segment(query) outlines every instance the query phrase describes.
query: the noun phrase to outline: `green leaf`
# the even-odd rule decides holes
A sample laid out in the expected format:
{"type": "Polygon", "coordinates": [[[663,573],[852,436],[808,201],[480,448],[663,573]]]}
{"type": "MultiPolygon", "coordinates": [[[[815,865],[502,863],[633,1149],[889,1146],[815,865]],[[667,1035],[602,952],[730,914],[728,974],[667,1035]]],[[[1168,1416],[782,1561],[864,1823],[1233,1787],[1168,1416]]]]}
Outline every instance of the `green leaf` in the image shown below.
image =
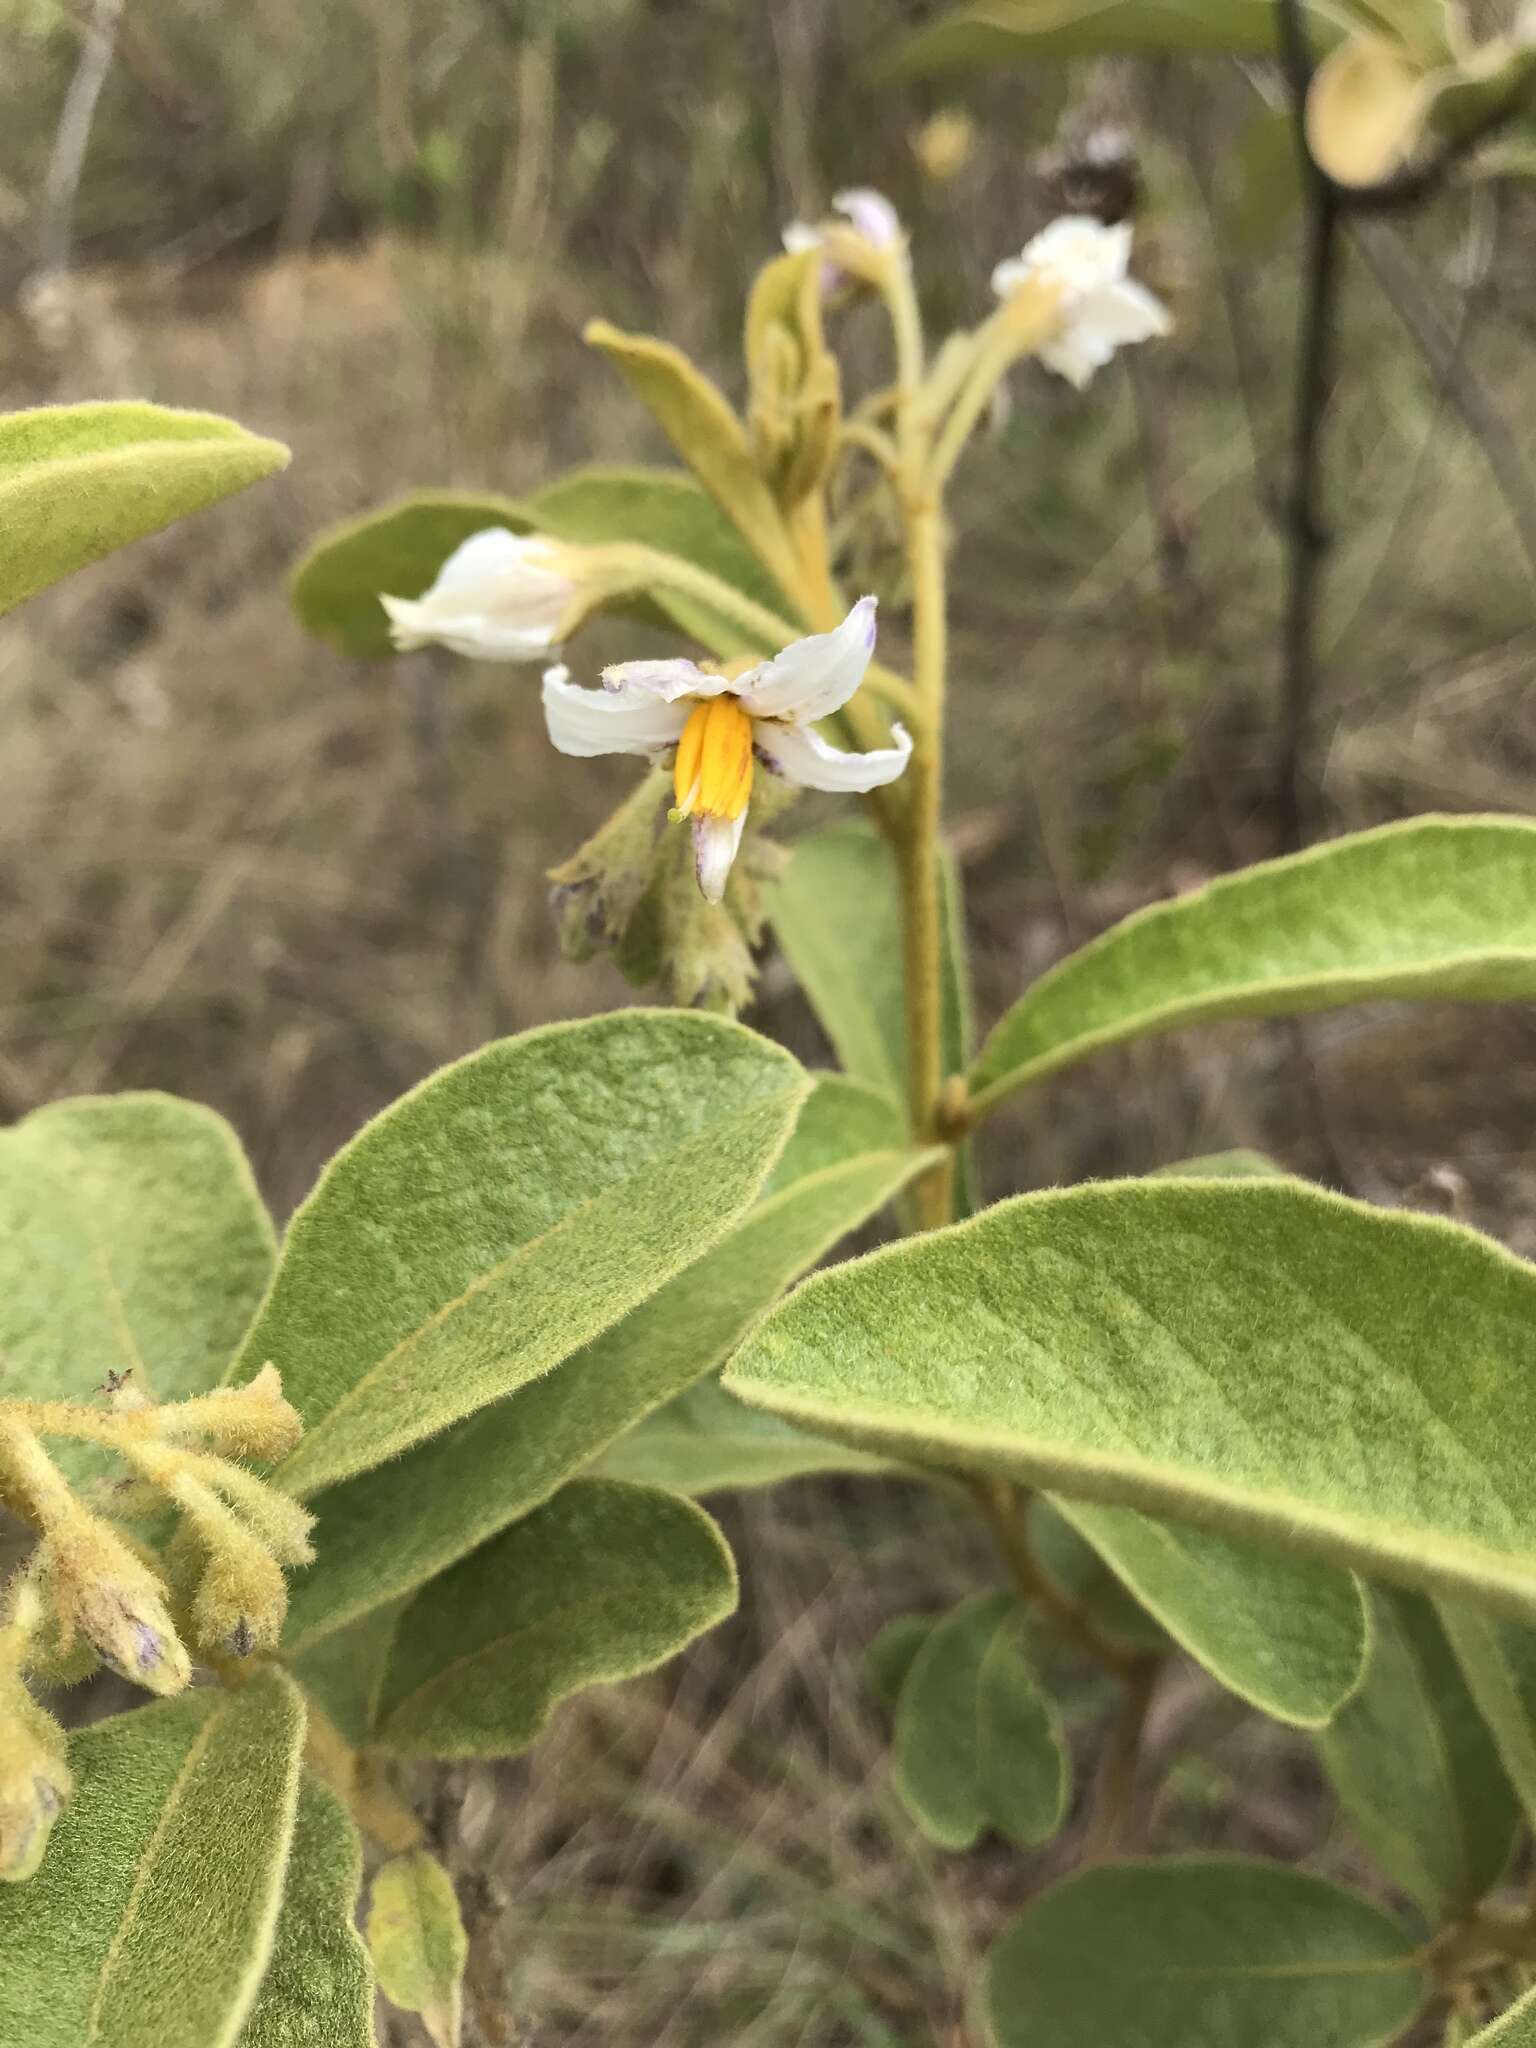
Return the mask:
{"type": "Polygon", "coordinates": [[[1465,2048],[1536,2048],[1536,1989],[1529,1991],[1489,2026],[1468,2037],[1465,2048]]]}
{"type": "Polygon", "coordinates": [[[718,1238],[752,1201],[792,1125],[808,1085],[800,1067],[781,1050],[733,1023],[686,1013],[630,1011],[525,1033],[441,1070],[380,1115],[334,1158],[290,1225],[271,1292],[238,1360],[239,1379],[274,1360],[308,1434],[279,1471],[283,1485],[304,1495],[365,1470],[548,1371],[621,1319],[718,1238]]]}
{"type": "Polygon", "coordinates": [[[1509,1783],[1430,1602],[1418,1595],[1378,1589],[1374,1603],[1374,1638],[1369,1671],[1362,1689],[1318,1738],[1318,1747],[1343,1807],[1368,1852],[1390,1878],[1417,1901],[1436,1923],[1458,1916],[1496,1883],[1510,1858],[1518,1815],[1509,1783]]]}
{"type": "MultiPolygon", "coordinates": [[[[932,1156],[904,1145],[894,1109],[839,1079],[819,1079],[762,1201],[732,1233],[620,1322],[557,1369],[392,1462],[323,1493],[314,1506],[326,1533],[319,1561],[293,1582],[287,1641],[299,1651],[363,1611],[423,1583],[537,1505],[645,1417],[721,1364],[780,1291],[895,1193],[932,1156]],[[853,1151],[873,1138],[883,1149],[853,1151]]],[[[805,1446],[802,1435],[741,1410],[746,1428],[805,1446]]],[[[609,1467],[613,1476],[641,1478],[620,1444],[609,1467]]],[[[838,1449],[832,1456],[842,1470],[850,1454],[838,1449]]]]}
{"type": "Polygon", "coordinates": [[[865,1652],[864,1671],[866,1683],[875,1700],[893,1721],[903,1687],[918,1653],[935,1625],[934,1616],[927,1614],[898,1615],[882,1626],[865,1652]]]}
{"type": "MultiPolygon", "coordinates": [[[[797,840],[771,903],[773,930],[846,1072],[897,1100],[905,1098],[906,1074],[900,894],[895,859],[888,842],[862,820],[836,824],[797,840]]],[[[945,913],[943,1053],[946,1073],[962,1071],[969,1056],[970,1000],[957,881],[947,859],[941,895],[945,913]]]]}
{"type": "Polygon", "coordinates": [[[355,1620],[322,1635],[296,1654],[285,1646],[290,1670],[312,1703],[317,1706],[350,1746],[359,1750],[367,1745],[375,1720],[379,1696],[399,1620],[410,1596],[406,1592],[382,1604],[373,1604],[355,1620]]]}
{"type": "Polygon", "coordinates": [[[1047,1496],[1036,1494],[1029,1501],[1027,1527],[1032,1557],[1060,1591],[1082,1608],[1097,1630],[1125,1649],[1167,1653],[1169,1638],[1094,1547],[1083,1538],[1047,1496]]]}
{"type": "Polygon", "coordinates": [[[945,16],[918,32],[902,47],[890,69],[902,77],[1031,63],[1040,59],[1167,53],[1273,57],[1277,49],[1273,0],[982,0],[945,16]]]}
{"type": "Polygon", "coordinates": [[[801,580],[794,552],[776,500],[757,468],[744,429],[723,395],[678,348],[647,336],[626,334],[602,319],[589,322],[583,338],[604,353],[657,420],[681,456],[786,594],[797,590],[801,580]]]}
{"type": "MultiPolygon", "coordinates": [[[[782,611],[786,599],[711,497],[685,473],[658,468],[593,467],[577,470],[543,487],[527,504],[539,528],[562,540],[587,544],[640,543],[697,564],[770,611],[782,611]]],[[[694,598],[669,589],[652,592],[652,601],[665,619],[723,656],[759,650],[745,638],[742,626],[694,598]]]]}
{"type": "Polygon", "coordinates": [[[341,1803],[317,1781],[306,1777],[300,1785],[293,1843],[271,1957],[250,2016],[238,2038],[238,2048],[375,2048],[373,1968],[353,1922],[362,1874],[362,1846],[357,1832],[341,1803]]]}
{"type": "Polygon", "coordinates": [[[1518,819],[1426,817],[1339,839],[1217,879],[1202,888],[1134,914],[1042,976],[996,1026],[977,1059],[972,1088],[984,1106],[1110,1045],[1221,1017],[1286,1015],[1382,998],[1510,1000],[1536,995],[1536,824],[1518,819]]]}
{"type": "Polygon", "coordinates": [[[1358,1688],[1364,1675],[1367,1653],[1366,1613],[1360,1586],[1348,1573],[1237,1543],[1203,1530],[1158,1521],[1126,1508],[1056,1499],[1055,1508],[1104,1557],[1142,1604],[1178,1643],[1230,1690],[1275,1719],[1308,1728],[1323,1727],[1358,1688]]]}
{"type": "Polygon", "coordinates": [[[1210,1855],[1090,1867],[1043,1893],[995,1944],[984,1968],[983,2010],[997,2048],[1131,2048],[1132,2043],[1176,2043],[1182,2048],[1382,2048],[1408,2026],[1432,1989],[1409,1934],[1367,1901],[1310,1874],[1245,1858],[1210,1855]]]}
{"type": "Polygon", "coordinates": [[[402,2010],[418,2014],[436,2048],[458,2048],[462,2024],[462,1983],[468,1944],[452,1883],[442,1865],[426,1850],[418,1850],[385,1863],[374,1880],[366,1926],[367,1940],[384,1996],[402,2010]]]}
{"type": "Polygon", "coordinates": [[[1015,1614],[1004,1619],[985,1648],[977,1677],[976,1769],[982,1810],[1002,1834],[1021,1847],[1034,1847],[1052,1838],[1065,1819],[1071,1792],[1070,1764],[1058,1718],[1029,1658],[1020,1618],[1015,1614]]]}
{"type": "Polygon", "coordinates": [[[734,1609],[736,1597],[734,1562],[716,1526],[701,1509],[667,1494],[614,1481],[581,1479],[418,1593],[401,1617],[379,1707],[376,1744],[395,1753],[442,1758],[515,1754],[537,1738],[558,1701],[590,1685],[614,1683],[655,1668],[734,1609]]]}
{"type": "Polygon", "coordinates": [[[299,623],[311,634],[355,658],[382,658],[395,654],[388,618],[380,601],[381,593],[413,599],[429,589],[446,559],[472,534],[497,526],[522,535],[537,524],[531,508],[523,502],[491,493],[420,492],[395,500],[362,517],[333,526],[320,535],[292,573],[288,592],[299,623]]]}
{"type": "Polygon", "coordinates": [[[1495,1742],[1504,1767],[1528,1818],[1536,1819],[1536,1633],[1527,1626],[1458,1601],[1442,1600],[1439,1604],[1440,1619],[1455,1652],[1462,1674],[1495,1742]]]}
{"type": "Polygon", "coordinates": [[[1145,1180],[1021,1196],[955,1228],[877,1252],[807,1280],[750,1338],[724,1380],[728,1390],[806,1428],[899,1457],[1000,1474],[1080,1498],[1133,1507],[1438,1590],[1466,1591],[1513,1612],[1536,1615],[1536,1502],[1531,1498],[1525,1392],[1536,1375],[1536,1272],[1484,1238],[1436,1217],[1374,1210],[1297,1182],[1145,1180]]]}
{"type": "Polygon", "coordinates": [[[893,1787],[924,1835],[943,1848],[962,1851],[973,1845],[990,1818],[981,1786],[978,1747],[978,1695],[983,1659],[996,1633],[1015,1608],[1011,1594],[989,1592],[970,1599],[934,1624],[916,1653],[898,1697],[891,1761],[893,1787]]]}
{"type": "Polygon", "coordinates": [[[281,1674],[268,1669],[236,1694],[202,1689],[99,1723],[70,1742],[76,1796],[56,1824],[43,1866],[29,1884],[0,1890],[0,2038],[32,2048],[228,2048],[251,2007],[273,1943],[297,1801],[304,1714],[297,1692],[281,1674]]]}
{"type": "Polygon", "coordinates": [[[0,563],[0,614],[117,549],[221,500],[286,466],[290,451],[219,416],[135,402],[98,402],[36,409],[0,416],[0,531],[7,537],[0,563]]]}
{"type": "Polygon", "coordinates": [[[131,1371],[134,1385],[160,1402],[197,1395],[218,1384],[259,1303],[274,1262],[273,1232],[235,1134],[213,1111],[158,1093],[69,1099],[40,1110],[0,1134],[0,1352],[6,1363],[9,1392],[35,1397],[91,1401],[108,1371],[131,1371]]]}
{"type": "Polygon", "coordinates": [[[1286,1170],[1263,1154],[1246,1148],[1237,1148],[1171,1163],[1155,1170],[1157,1176],[1188,1178],[1286,1178],[1286,1170]]]}
{"type": "Polygon", "coordinates": [[[606,1476],[657,1485],[692,1497],[776,1485],[804,1476],[838,1473],[891,1474],[892,1462],[811,1434],[737,1400],[713,1380],[706,1380],[654,1412],[609,1448],[593,1469],[606,1476]]]}

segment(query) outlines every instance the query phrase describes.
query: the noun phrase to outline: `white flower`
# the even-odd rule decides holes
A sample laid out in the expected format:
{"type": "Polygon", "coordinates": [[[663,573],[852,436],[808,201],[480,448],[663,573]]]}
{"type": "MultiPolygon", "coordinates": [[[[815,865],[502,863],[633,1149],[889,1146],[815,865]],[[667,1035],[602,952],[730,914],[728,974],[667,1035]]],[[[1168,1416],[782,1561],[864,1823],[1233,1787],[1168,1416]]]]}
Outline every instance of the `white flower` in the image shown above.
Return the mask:
{"type": "Polygon", "coordinates": [[[720,902],[744,830],[756,760],[792,784],[824,791],[862,793],[896,780],[908,763],[912,742],[902,726],[894,727],[895,746],[862,754],[847,754],[828,745],[812,727],[848,702],[861,683],[874,646],[876,599],[864,596],[835,630],[796,641],[772,658],[731,679],[705,671],[686,659],[635,661],[605,668],[601,690],[576,686],[563,666],[545,672],[543,700],[550,738],[558,751],[578,757],[623,753],[656,758],[674,748],[675,818],[691,818],[698,883],[707,901],[720,902]]]}
{"type": "Polygon", "coordinates": [[[1002,261],[992,273],[992,290],[1005,300],[1027,284],[1038,282],[1057,289],[1060,327],[1053,337],[1036,349],[1041,361],[1081,390],[1119,347],[1170,332],[1172,323],[1166,308],[1146,289],[1126,276],[1133,234],[1129,223],[1107,226],[1091,216],[1063,216],[1033,238],[1018,257],[1002,261]]]}
{"type": "Polygon", "coordinates": [[[846,256],[857,259],[859,243],[877,256],[898,246],[902,239],[901,223],[892,204],[871,188],[851,188],[834,195],[833,208],[845,217],[844,221],[825,221],[817,225],[795,220],[782,229],[783,246],[791,255],[819,247],[828,251],[821,270],[821,294],[827,297],[862,274],[856,263],[838,261],[839,244],[846,256]]]}
{"type": "Polygon", "coordinates": [[[517,536],[504,528],[489,528],[470,537],[445,561],[430,589],[414,601],[383,594],[380,601],[389,616],[394,644],[405,653],[437,642],[468,658],[497,661],[531,660],[547,654],[556,643],[560,626],[577,592],[572,550],[545,536],[517,536]]]}

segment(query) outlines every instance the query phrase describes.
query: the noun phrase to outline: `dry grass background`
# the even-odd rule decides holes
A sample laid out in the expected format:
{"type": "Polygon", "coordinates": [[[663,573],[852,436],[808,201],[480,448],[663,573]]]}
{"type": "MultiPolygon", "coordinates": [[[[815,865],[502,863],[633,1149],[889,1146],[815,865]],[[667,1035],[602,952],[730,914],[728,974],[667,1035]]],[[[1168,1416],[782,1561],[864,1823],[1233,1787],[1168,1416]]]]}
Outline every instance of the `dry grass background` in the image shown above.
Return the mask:
{"type": "MultiPolygon", "coordinates": [[[[236,1123],[279,1214],[362,1119],[434,1066],[504,1032],[633,999],[614,973],[557,957],[542,877],[624,787],[623,768],[578,771],[548,752],[529,674],[424,657],[386,667],[347,663],[302,638],[284,608],[282,577],[315,529],[416,483],[526,486],[573,462],[659,455],[646,424],[576,337],[589,312],[661,329],[731,383],[739,289],[782,220],[858,176],[898,192],[941,318],[979,311],[988,267],[1048,213],[1031,160],[1058,118],[1059,78],[987,82],[971,94],[977,150],[952,182],[924,180],[911,144],[936,95],[875,88],[866,62],[889,8],[590,0],[572,8],[217,5],[175,0],[145,17],[108,86],[79,204],[80,254],[60,332],[44,335],[26,294],[42,167],[74,45],[59,8],[7,0],[14,63],[0,101],[0,404],[131,394],[224,410],[295,448],[288,475],[93,570],[0,623],[0,1105],[11,1116],[68,1091],[158,1085],[213,1103],[236,1123]]],[[[656,1680],[571,1706],[529,1760],[420,1785],[478,1934],[474,2023],[488,2043],[958,2043],[963,1984],[989,1930],[1051,1871],[1051,1855],[941,1857],[913,1835],[884,1786],[884,1731],[859,1682],[859,1655],[886,1615],[952,1599],[994,1568],[959,1512],[893,1486],[799,1484],[724,1507],[747,1582],[743,1613],[656,1680]]],[[[983,1019],[1063,949],[1136,903],[1269,849],[1265,802],[1279,561],[1264,498],[1282,428],[1294,286],[1289,235],[1255,251],[1233,241],[1231,149],[1253,97],[1238,76],[1104,71],[1077,85],[1137,129],[1154,198],[1141,263],[1178,308],[1179,338],[1076,400],[1029,374],[956,495],[954,835],[966,868],[983,1019]]],[[[1440,806],[1529,810],[1536,787],[1531,579],[1484,466],[1362,269],[1351,267],[1345,373],[1330,411],[1335,546],[1319,768],[1329,828],[1440,806]]],[[[1440,1010],[1354,1014],[1315,1033],[1316,1096],[1261,1027],[1233,1027],[1115,1056],[1045,1089],[999,1133],[987,1165],[993,1193],[1254,1143],[1380,1200],[1446,1202],[1536,1252],[1536,1029],[1528,1013],[1440,1010]]],[[[1188,1674],[1161,1705],[1150,1746],[1168,1769],[1157,1840],[1246,1843],[1351,1868],[1303,1749],[1188,1674]]],[[[1453,196],[1407,232],[1417,273],[1530,454],[1533,204],[1453,196]]],[[[816,1027],[771,961],[756,1022],[817,1058],[816,1027]]],[[[1064,1671],[1079,1738],[1098,1710],[1089,1681],[1064,1671]]]]}

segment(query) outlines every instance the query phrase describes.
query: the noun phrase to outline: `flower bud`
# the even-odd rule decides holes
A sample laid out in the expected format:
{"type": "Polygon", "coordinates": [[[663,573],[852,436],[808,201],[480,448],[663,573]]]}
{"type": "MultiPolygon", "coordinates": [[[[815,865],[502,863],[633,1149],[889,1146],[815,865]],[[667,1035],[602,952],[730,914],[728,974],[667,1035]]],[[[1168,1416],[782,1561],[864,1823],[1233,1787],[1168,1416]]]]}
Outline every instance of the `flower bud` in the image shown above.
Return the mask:
{"type": "Polygon", "coordinates": [[[225,1538],[209,1549],[208,1561],[190,1605],[193,1638],[204,1651],[240,1658],[276,1648],[286,1613],[286,1586],[282,1571],[273,1558],[253,1540],[242,1544],[225,1538]]]}
{"type": "Polygon", "coordinates": [[[168,1443],[195,1441],[205,1443],[226,1455],[273,1463],[290,1453],[303,1434],[302,1419],[283,1395],[280,1373],[270,1361],[247,1384],[210,1393],[157,1411],[159,1439],[168,1443]]]}
{"type": "Polygon", "coordinates": [[[94,1518],[82,1515],[79,1521],[47,1538],[45,1563],[64,1643],[82,1634],[109,1667],[136,1684],[163,1696],[181,1691],[190,1681],[191,1667],[154,1576],[115,1533],[94,1518]]]}
{"type": "Polygon", "coordinates": [[[65,1760],[64,1732],[19,1688],[7,1687],[0,1699],[0,1881],[21,1882],[31,1877],[40,1863],[53,1824],[70,1796],[73,1783],[65,1760]]]}

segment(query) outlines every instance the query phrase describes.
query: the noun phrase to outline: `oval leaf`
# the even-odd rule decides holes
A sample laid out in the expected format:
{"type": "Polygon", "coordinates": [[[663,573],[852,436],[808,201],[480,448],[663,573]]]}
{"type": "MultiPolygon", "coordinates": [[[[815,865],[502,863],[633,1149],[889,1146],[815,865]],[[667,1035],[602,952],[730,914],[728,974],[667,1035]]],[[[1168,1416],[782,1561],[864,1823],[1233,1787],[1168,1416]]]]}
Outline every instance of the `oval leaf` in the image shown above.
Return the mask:
{"type": "Polygon", "coordinates": [[[593,1469],[606,1476],[657,1485],[693,1497],[777,1485],[812,1474],[893,1473],[891,1461],[809,1433],[736,1399],[713,1380],[707,1380],[659,1409],[607,1450],[593,1469]]]}
{"type": "Polygon", "coordinates": [[[994,1946],[985,1967],[983,2006],[996,2048],[1108,2048],[1108,2044],[1172,2043],[1194,2048],[1381,2048],[1409,2025],[1432,1988],[1408,1933],[1363,1899],[1304,1872],[1238,1857],[1191,1856],[1089,1868],[1044,1893],[994,1946]]]}
{"type": "Polygon", "coordinates": [[[364,1470],[539,1376],[618,1321],[714,1241],[751,1202],[792,1126],[808,1083],[791,1057],[740,1026],[687,1013],[633,1011],[525,1033],[443,1069],[382,1114],[336,1156],[290,1225],[271,1293],[242,1351],[237,1377],[246,1378],[272,1359],[309,1432],[279,1473],[289,1490],[307,1494],[364,1470]]]}
{"type": "Polygon", "coordinates": [[[1520,1623],[1458,1601],[1442,1600],[1439,1605],[1440,1616],[1470,1691],[1493,1736],[1503,1764],[1528,1818],[1536,1819],[1536,1631],[1520,1623]]]}
{"type": "Polygon", "coordinates": [[[1015,1614],[1004,1619],[985,1648],[977,1678],[977,1780],[982,1808],[999,1831],[1021,1847],[1035,1847],[1053,1837],[1065,1819],[1071,1790],[1069,1760],[1055,1708],[1038,1679],[1027,1650],[1020,1618],[1015,1614]]]}
{"type": "Polygon", "coordinates": [[[1480,1593],[1514,1611],[1536,1616],[1536,1508],[1529,1486],[1529,1388],[1536,1375],[1536,1271],[1475,1234],[1438,1218],[1371,1209],[1296,1182],[1140,1180],[1020,1197],[968,1223],[813,1276],[750,1339],[724,1380],[729,1390],[804,1427],[898,1456],[1010,1476],[1081,1498],[1131,1506],[1431,1587],[1480,1593]]]}
{"type": "Polygon", "coordinates": [[[304,1715],[297,1692],[284,1677],[269,1669],[238,1693],[196,1691],[104,1722],[75,1737],[69,1747],[76,1795],[57,1823],[41,1869],[28,1885],[0,1890],[0,2038],[35,2048],[226,2048],[236,2037],[256,1994],[274,1936],[297,1800],[304,1715]]]}
{"type": "Polygon", "coordinates": [[[1343,186],[1366,187],[1382,183],[1407,162],[1422,138],[1431,95],[1422,67],[1400,45],[1369,35],[1359,35],[1332,52],[1319,67],[1307,94],[1305,132],[1311,155],[1327,176],[1343,186]]]}
{"type": "Polygon", "coordinates": [[[519,534],[531,531],[536,522],[530,507],[494,493],[420,492],[392,502],[360,518],[338,524],[321,534],[291,574],[289,594],[297,618],[309,633],[355,658],[382,658],[395,653],[381,594],[417,599],[431,586],[444,562],[468,537],[487,528],[502,527],[519,534]]]}
{"type": "Polygon", "coordinates": [[[1458,1916],[1495,1884],[1509,1861],[1518,1819],[1516,1804],[1490,1736],[1462,1677],[1431,1603],[1416,1594],[1377,1590],[1371,1664],[1365,1685],[1318,1739],[1319,1749],[1344,1809],[1364,1846],[1388,1876],[1419,1903],[1436,1923],[1458,1916]]]}
{"type": "Polygon", "coordinates": [[[89,1402],[108,1372],[131,1373],[134,1386],[160,1402],[206,1392],[221,1380],[269,1282],[275,1252],[272,1228],[236,1136],[221,1118],[201,1106],[152,1092],[67,1100],[33,1113],[0,1135],[0,1347],[16,1394],[89,1402]]]}
{"type": "Polygon", "coordinates": [[[1103,1557],[1166,1631],[1228,1689],[1277,1720],[1308,1728],[1323,1727],[1358,1688],[1364,1675],[1367,1652],[1366,1613],[1361,1588],[1350,1575],[1310,1561],[1289,1558],[1186,1526],[1154,1520],[1133,1510],[1057,1499],[1054,1506],[1103,1557]]]}
{"type": "Polygon", "coordinates": [[[1500,1000],[1536,995],[1536,824],[1516,819],[1427,817],[1341,838],[1289,857],[1253,866],[1131,916],[1042,976],[1000,1021],[978,1055],[972,1087],[983,1106],[1108,1046],[1203,1021],[1244,1016],[1279,1016],[1389,997],[1500,1000]]]}
{"type": "MultiPolygon", "coordinates": [[[[674,1409],[662,1406],[723,1362],[782,1290],[851,1230],[883,1205],[932,1155],[902,1145],[899,1121],[891,1108],[844,1082],[822,1079],[809,1098],[767,1195],[729,1235],[636,1310],[559,1368],[389,1464],[324,1492],[314,1504],[325,1531],[323,1554],[293,1585],[287,1642],[298,1653],[366,1610],[420,1585],[543,1501],[653,1409],[664,1418],[674,1409]],[[848,1147],[882,1139],[883,1149],[836,1157],[837,1130],[848,1147]]],[[[747,1428],[796,1445],[812,1442],[729,1402],[747,1428]]],[[[674,1484],[665,1472],[639,1469],[620,1454],[607,1468],[611,1476],[674,1484]]],[[[666,1466],[652,1444],[638,1466],[666,1466]]],[[[832,1448],[832,1458],[840,1470],[851,1454],[832,1448]]]]}
{"type": "Polygon", "coordinates": [[[306,1777],[300,1788],[292,1848],[271,1957],[250,2015],[238,2038],[238,2048],[375,2048],[373,1969],[353,1921],[362,1877],[362,1847],[357,1831],[341,1804],[324,1786],[306,1777]]]}
{"type": "Polygon", "coordinates": [[[1465,2048],[1536,2048],[1536,1989],[1529,1991],[1488,2027],[1466,2038],[1465,2048]]]}
{"type": "Polygon", "coordinates": [[[983,1659],[994,1636],[1016,1606],[1011,1594],[990,1592],[966,1601],[932,1627],[913,1659],[898,1698],[891,1759],[893,1788],[925,1836],[943,1848],[962,1850],[971,1847],[990,1818],[981,1785],[978,1746],[978,1692],[983,1659]]]}
{"type": "Polygon", "coordinates": [[[617,1482],[581,1479],[569,1483],[551,1501],[422,1590],[401,1615],[379,1707],[376,1743],[396,1753],[444,1758],[516,1754],[537,1738],[557,1702],[587,1686],[617,1682],[655,1668],[734,1609],[737,1585],[731,1555],[712,1520],[692,1504],[660,1492],[617,1482]]]}
{"type": "Polygon", "coordinates": [[[368,1945],[384,1996],[402,2010],[418,2014],[436,2048],[458,2048],[462,2026],[462,1984],[468,1944],[453,1886],[441,1864],[428,1851],[420,1850],[393,1859],[380,1869],[374,1881],[366,1926],[368,1945]]]}
{"type": "Polygon", "coordinates": [[[217,502],[286,466],[290,453],[282,444],[257,437],[224,417],[135,402],[95,402],[30,410],[0,416],[0,615],[87,564],[217,502]]]}

